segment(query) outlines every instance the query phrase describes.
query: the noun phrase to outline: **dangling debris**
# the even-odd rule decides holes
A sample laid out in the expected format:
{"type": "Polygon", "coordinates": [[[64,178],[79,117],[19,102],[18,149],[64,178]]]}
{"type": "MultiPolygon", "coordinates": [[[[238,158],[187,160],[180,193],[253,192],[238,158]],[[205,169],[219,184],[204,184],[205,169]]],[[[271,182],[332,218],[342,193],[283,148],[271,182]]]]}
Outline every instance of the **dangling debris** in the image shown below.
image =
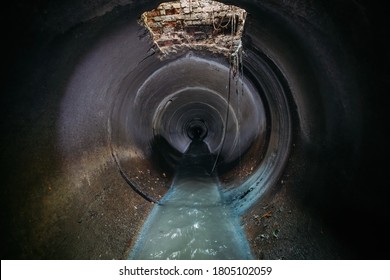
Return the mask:
{"type": "Polygon", "coordinates": [[[162,57],[165,57],[171,54],[181,53],[189,49],[202,50],[206,50],[225,55],[230,59],[232,55],[237,55],[241,47],[241,37],[243,33],[244,25],[246,17],[246,11],[238,7],[231,5],[226,5],[217,1],[205,0],[182,0],[178,1],[161,3],[155,10],[144,12],[141,17],[141,22],[150,32],[153,40],[162,57]]]}

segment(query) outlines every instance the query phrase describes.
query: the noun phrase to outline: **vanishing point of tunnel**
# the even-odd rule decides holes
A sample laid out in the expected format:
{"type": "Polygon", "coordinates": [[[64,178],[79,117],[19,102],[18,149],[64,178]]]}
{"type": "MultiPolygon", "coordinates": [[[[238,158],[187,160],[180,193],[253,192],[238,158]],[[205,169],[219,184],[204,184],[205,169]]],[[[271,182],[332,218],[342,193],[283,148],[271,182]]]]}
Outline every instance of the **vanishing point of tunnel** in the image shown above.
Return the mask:
{"type": "Polygon", "coordinates": [[[389,70],[384,18],[381,9],[365,1],[271,0],[213,1],[209,0],[145,1],[119,0],[22,1],[7,5],[3,26],[9,31],[3,37],[5,70],[1,103],[1,199],[2,259],[379,259],[385,256],[389,233],[384,225],[389,219],[389,191],[385,182],[388,151],[385,130],[389,70]]]}

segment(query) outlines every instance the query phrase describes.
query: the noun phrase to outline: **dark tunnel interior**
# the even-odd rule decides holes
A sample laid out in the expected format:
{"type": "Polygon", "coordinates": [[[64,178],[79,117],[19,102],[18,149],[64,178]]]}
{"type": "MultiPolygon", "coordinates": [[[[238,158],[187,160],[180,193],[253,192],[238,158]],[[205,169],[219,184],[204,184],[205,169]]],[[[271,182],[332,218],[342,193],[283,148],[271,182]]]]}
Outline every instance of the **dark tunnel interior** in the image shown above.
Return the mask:
{"type": "MultiPolygon", "coordinates": [[[[150,213],[163,205],[172,186],[181,182],[183,175],[216,178],[221,200],[239,220],[239,226],[245,234],[251,257],[257,259],[386,259],[389,245],[390,193],[387,182],[388,158],[387,116],[389,85],[389,34],[383,7],[366,0],[266,0],[218,1],[245,9],[246,15],[240,55],[230,57],[216,52],[208,45],[202,49],[189,47],[177,49],[162,58],[148,30],[140,21],[141,15],[158,7],[164,1],[103,0],[91,1],[23,0],[6,4],[2,17],[2,25],[8,31],[3,34],[3,89],[1,95],[1,199],[2,259],[127,259],[150,213]]],[[[227,28],[221,33],[228,38],[239,25],[233,18],[220,20],[227,28]]]]}

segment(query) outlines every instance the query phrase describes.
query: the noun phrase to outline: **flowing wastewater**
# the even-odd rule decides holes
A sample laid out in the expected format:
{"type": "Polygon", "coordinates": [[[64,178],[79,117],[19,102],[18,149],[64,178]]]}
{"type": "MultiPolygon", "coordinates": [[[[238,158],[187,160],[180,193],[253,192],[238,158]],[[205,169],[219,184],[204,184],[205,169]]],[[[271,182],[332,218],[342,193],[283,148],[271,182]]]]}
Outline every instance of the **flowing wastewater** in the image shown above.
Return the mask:
{"type": "Polygon", "coordinates": [[[238,217],[228,205],[224,204],[221,194],[217,176],[207,173],[212,169],[213,157],[209,152],[207,144],[200,140],[193,140],[183,158],[169,192],[163,198],[160,205],[156,203],[142,229],[136,244],[130,254],[128,259],[252,259],[251,251],[238,217]]]}

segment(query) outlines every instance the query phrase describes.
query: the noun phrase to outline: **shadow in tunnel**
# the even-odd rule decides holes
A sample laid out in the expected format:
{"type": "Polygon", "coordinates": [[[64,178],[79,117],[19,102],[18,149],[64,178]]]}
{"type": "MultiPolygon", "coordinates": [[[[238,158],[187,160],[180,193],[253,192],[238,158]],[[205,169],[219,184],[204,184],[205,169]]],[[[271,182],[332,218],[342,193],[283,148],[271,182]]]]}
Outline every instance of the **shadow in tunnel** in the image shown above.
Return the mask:
{"type": "Polygon", "coordinates": [[[178,163],[181,159],[183,155],[182,153],[170,145],[168,141],[161,135],[153,136],[152,142],[150,144],[152,152],[151,157],[153,165],[160,173],[164,173],[169,174],[170,178],[175,172],[178,163]]]}

